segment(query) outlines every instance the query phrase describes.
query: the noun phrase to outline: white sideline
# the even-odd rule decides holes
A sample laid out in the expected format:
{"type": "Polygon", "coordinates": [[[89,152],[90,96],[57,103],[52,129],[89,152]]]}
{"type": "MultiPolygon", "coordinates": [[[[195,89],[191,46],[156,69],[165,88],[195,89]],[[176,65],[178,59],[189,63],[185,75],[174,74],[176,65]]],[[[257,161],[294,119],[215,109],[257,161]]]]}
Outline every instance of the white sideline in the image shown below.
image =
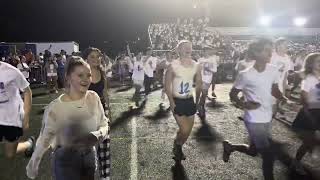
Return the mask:
{"type": "Polygon", "coordinates": [[[137,154],[137,142],[136,131],[137,127],[136,123],[136,119],[134,116],[131,121],[132,129],[132,135],[131,152],[131,159],[130,170],[131,168],[130,179],[133,180],[137,180],[138,178],[138,172],[137,161],[138,163],[137,154]]]}

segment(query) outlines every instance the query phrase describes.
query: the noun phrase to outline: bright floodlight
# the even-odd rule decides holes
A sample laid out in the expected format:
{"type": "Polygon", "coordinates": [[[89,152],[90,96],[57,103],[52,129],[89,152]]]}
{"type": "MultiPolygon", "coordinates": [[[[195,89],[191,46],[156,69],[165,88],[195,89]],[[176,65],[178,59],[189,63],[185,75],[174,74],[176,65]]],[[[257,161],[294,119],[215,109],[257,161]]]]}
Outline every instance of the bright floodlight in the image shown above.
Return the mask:
{"type": "Polygon", "coordinates": [[[262,16],[259,21],[260,21],[260,24],[264,26],[269,26],[271,24],[272,18],[269,16],[262,16]]]}
{"type": "Polygon", "coordinates": [[[294,23],[295,25],[300,27],[305,25],[307,21],[307,19],[303,17],[298,17],[294,19],[294,23]]]}

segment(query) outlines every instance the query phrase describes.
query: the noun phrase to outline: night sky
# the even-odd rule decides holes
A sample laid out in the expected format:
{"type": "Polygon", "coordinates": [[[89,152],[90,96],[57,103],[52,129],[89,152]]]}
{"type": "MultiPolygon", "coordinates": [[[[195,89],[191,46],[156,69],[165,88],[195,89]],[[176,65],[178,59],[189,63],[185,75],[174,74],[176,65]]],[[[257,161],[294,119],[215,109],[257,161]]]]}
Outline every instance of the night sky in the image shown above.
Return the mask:
{"type": "Polygon", "coordinates": [[[135,41],[137,37],[146,38],[147,27],[149,23],[170,22],[174,21],[176,17],[197,17],[208,15],[214,19],[212,25],[219,26],[250,26],[255,24],[259,15],[268,13],[277,16],[277,22],[274,22],[273,26],[290,26],[292,17],[299,15],[309,17],[308,27],[320,27],[320,15],[319,11],[320,5],[320,0],[228,0],[202,0],[202,4],[198,5],[196,9],[192,7],[200,0],[76,0],[1,0],[0,24],[1,26],[0,41],[9,42],[31,42],[38,41],[42,42],[61,41],[75,41],[79,43],[81,49],[91,46],[95,46],[107,51],[118,51],[124,47],[125,41],[135,41]]]}

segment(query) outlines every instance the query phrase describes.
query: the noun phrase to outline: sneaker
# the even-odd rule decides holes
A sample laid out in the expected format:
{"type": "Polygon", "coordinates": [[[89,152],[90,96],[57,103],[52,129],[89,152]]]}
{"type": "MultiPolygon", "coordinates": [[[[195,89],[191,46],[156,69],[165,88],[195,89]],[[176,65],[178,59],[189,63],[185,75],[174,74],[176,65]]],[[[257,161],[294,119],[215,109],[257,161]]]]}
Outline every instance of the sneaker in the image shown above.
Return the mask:
{"type": "Polygon", "coordinates": [[[227,141],[223,141],[223,160],[224,162],[228,162],[231,154],[232,153],[232,149],[231,144],[227,141]]]}
{"type": "Polygon", "coordinates": [[[36,137],[32,136],[28,138],[27,142],[28,142],[32,145],[27,149],[26,149],[25,153],[24,151],[25,157],[26,157],[30,158],[32,155],[34,151],[35,147],[35,138],[36,137]]]}
{"type": "Polygon", "coordinates": [[[211,94],[214,99],[218,98],[217,97],[215,93],[213,91],[212,94],[211,94]]]}
{"type": "Polygon", "coordinates": [[[306,175],[307,174],[304,168],[300,162],[296,160],[293,160],[290,166],[291,169],[295,170],[298,174],[302,175],[306,175]]]}

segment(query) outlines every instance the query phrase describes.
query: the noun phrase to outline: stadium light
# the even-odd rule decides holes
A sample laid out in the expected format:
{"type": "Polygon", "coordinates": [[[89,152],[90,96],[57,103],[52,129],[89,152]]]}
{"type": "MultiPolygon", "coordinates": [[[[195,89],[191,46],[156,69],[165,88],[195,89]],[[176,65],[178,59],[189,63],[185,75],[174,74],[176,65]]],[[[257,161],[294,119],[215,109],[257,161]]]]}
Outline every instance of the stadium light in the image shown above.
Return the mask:
{"type": "Polygon", "coordinates": [[[303,17],[298,17],[293,20],[293,21],[295,25],[296,26],[301,27],[305,25],[307,21],[307,19],[303,17]]]}
{"type": "Polygon", "coordinates": [[[264,16],[260,17],[260,20],[259,21],[261,25],[265,26],[269,26],[271,24],[272,18],[269,16],[264,16]]]}

